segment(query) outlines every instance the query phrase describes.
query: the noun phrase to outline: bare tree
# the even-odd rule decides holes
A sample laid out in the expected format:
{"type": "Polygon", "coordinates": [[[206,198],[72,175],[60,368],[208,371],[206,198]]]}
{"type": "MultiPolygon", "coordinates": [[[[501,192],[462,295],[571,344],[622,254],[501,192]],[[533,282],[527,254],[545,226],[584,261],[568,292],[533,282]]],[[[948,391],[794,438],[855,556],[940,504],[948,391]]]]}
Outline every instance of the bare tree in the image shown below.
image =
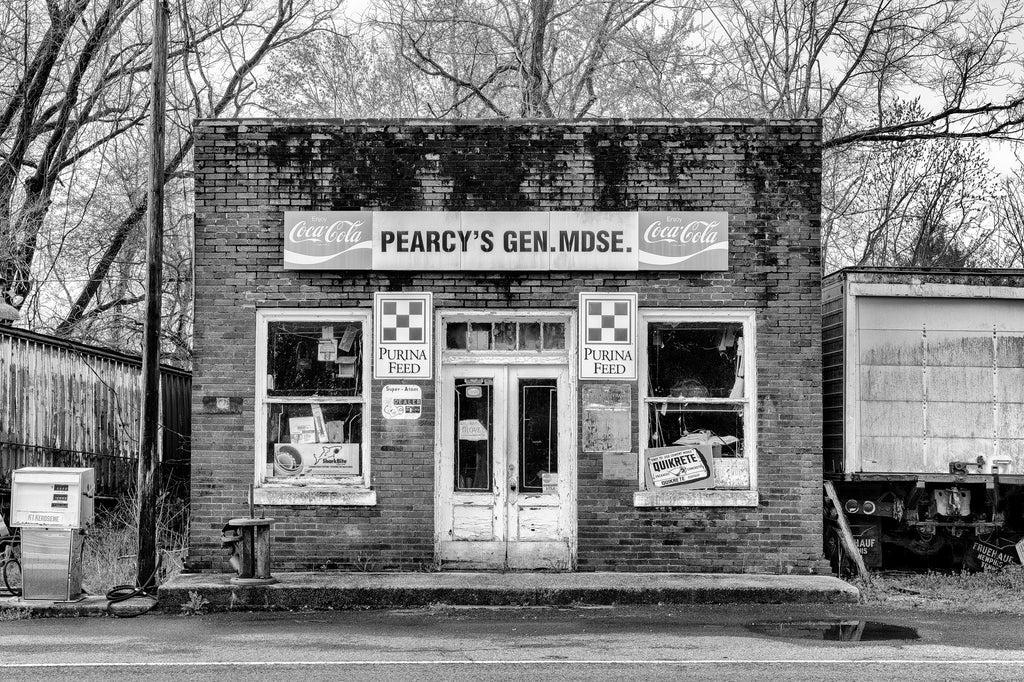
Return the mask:
{"type": "MultiPolygon", "coordinates": [[[[31,326],[80,336],[101,317],[131,319],[140,296],[138,263],[141,257],[133,241],[147,206],[137,170],[144,143],[142,132],[147,112],[146,80],[149,67],[149,21],[139,0],[25,0],[21,13],[10,7],[0,12],[4,30],[0,45],[0,296],[23,312],[31,326]]],[[[338,6],[335,0],[181,0],[175,3],[171,28],[167,180],[187,193],[193,122],[196,118],[239,114],[255,92],[257,70],[269,54],[318,28],[338,6]]],[[[182,239],[189,233],[186,220],[168,237],[182,239]]],[[[187,217],[191,210],[187,200],[179,213],[187,217]]],[[[171,257],[181,259],[181,249],[170,248],[171,257]]]]}
{"type": "MultiPolygon", "coordinates": [[[[984,264],[994,244],[995,233],[989,216],[990,205],[997,194],[997,179],[977,141],[945,138],[934,140],[913,139],[896,142],[850,145],[843,155],[849,170],[836,187],[846,183],[846,201],[832,217],[826,244],[831,268],[846,264],[961,267],[984,264]]],[[[894,107],[882,120],[887,123],[920,117],[922,111],[915,101],[894,107]]]]}
{"type": "Polygon", "coordinates": [[[1000,185],[1000,194],[994,204],[994,218],[997,243],[993,256],[989,264],[995,267],[1024,268],[1024,172],[1019,162],[1014,174],[1003,179],[1000,185]]]}
{"type": "Polygon", "coordinates": [[[786,118],[823,117],[826,149],[855,143],[935,138],[1018,137],[1024,125],[1024,86],[1017,68],[1024,10],[1021,0],[1002,0],[998,4],[961,0],[706,0],[705,5],[716,26],[713,52],[730,108],[753,115],[786,118]],[[926,92],[928,104],[917,118],[885,121],[884,113],[889,104],[915,90],[926,92]]]}
{"type": "Polygon", "coordinates": [[[674,115],[695,115],[701,111],[701,102],[686,104],[660,90],[651,91],[640,85],[661,82],[678,91],[682,83],[698,77],[693,44],[695,11],[678,6],[666,7],[653,0],[494,0],[487,2],[379,0],[371,22],[387,31],[398,54],[440,88],[443,96],[427,105],[432,115],[440,117],[490,116],[504,118],[583,118],[588,116],[638,114],[664,108],[667,100],[685,108],[674,115]]]}

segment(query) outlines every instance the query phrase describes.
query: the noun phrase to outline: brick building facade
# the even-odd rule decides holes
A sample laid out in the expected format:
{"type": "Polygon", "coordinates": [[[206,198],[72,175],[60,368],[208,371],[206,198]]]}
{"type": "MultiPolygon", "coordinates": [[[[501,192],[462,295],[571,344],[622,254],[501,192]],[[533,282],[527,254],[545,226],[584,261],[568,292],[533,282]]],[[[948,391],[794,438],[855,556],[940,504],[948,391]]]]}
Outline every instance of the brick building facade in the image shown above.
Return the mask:
{"type": "MultiPolygon", "coordinates": [[[[804,573],[817,569],[821,556],[820,127],[817,121],[697,121],[495,122],[210,120],[197,124],[192,503],[189,565],[199,570],[228,570],[219,537],[225,520],[246,514],[251,484],[258,507],[274,518],[274,570],[416,570],[433,566],[582,570],[804,573]],[[403,227],[387,238],[430,235],[400,213],[426,224],[448,221],[402,269],[318,269],[311,256],[285,267],[285,245],[319,216],[360,225],[403,227]],[[632,242],[682,215],[727,223],[727,259],[721,267],[648,269],[627,264],[632,242]],[[433,337],[421,378],[377,379],[378,346],[384,348],[374,294],[391,292],[421,301],[433,337]],[[636,379],[588,378],[580,358],[592,339],[580,293],[623,305],[634,342],[631,358],[636,379]],[[602,256],[581,255],[565,270],[555,253],[564,247],[580,251],[590,225],[626,225],[627,241],[602,256]],[[494,268],[491,253],[465,254],[474,226],[494,226],[494,245],[510,247],[534,270],[494,268]],[[395,403],[419,412],[394,419],[395,403]],[[587,269],[587,262],[611,263],[615,269],[587,269]],[[556,221],[571,238],[555,238],[556,221]]],[[[372,257],[400,257],[379,238],[372,257]]]]}

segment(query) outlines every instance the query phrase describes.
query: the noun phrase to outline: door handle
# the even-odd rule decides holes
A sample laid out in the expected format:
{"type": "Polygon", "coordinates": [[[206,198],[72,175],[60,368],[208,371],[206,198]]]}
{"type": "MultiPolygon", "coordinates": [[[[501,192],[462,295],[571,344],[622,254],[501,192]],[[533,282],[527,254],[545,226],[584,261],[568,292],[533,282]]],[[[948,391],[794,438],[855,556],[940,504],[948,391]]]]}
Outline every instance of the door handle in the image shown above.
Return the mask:
{"type": "Polygon", "coordinates": [[[517,486],[514,482],[510,484],[510,489],[512,492],[516,492],[517,490],[517,486]]]}

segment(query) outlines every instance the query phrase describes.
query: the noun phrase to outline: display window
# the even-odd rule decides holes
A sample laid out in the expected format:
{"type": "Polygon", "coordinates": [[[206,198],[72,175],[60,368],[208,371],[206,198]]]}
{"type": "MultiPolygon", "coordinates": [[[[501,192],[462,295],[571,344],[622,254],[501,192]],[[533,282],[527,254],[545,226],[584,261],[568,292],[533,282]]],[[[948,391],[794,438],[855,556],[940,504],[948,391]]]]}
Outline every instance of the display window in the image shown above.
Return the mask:
{"type": "Polygon", "coordinates": [[[648,310],[641,313],[646,372],[642,372],[640,488],[660,500],[715,499],[715,495],[695,494],[691,491],[756,491],[756,396],[754,356],[754,314],[749,311],[692,311],[648,310]]]}
{"type": "Polygon", "coordinates": [[[260,408],[258,412],[256,482],[261,487],[286,486],[369,487],[369,431],[366,418],[368,389],[368,356],[364,353],[370,314],[366,311],[276,310],[258,313],[257,376],[260,408]]]}

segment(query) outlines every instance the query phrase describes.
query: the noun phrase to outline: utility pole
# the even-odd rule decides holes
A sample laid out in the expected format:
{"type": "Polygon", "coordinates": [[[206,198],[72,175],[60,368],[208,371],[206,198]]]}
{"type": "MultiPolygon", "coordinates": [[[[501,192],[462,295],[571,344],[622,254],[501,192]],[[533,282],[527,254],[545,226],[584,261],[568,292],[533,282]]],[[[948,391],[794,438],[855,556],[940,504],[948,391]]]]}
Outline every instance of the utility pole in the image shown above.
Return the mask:
{"type": "Polygon", "coordinates": [[[153,26],[151,84],[148,191],[146,300],[143,345],[143,367],[142,388],[143,398],[137,480],[138,521],[137,586],[148,589],[156,587],[157,552],[156,541],[156,497],[159,480],[158,441],[160,386],[160,353],[164,184],[164,147],[167,58],[167,35],[168,13],[165,0],[152,0],[153,26]]]}

